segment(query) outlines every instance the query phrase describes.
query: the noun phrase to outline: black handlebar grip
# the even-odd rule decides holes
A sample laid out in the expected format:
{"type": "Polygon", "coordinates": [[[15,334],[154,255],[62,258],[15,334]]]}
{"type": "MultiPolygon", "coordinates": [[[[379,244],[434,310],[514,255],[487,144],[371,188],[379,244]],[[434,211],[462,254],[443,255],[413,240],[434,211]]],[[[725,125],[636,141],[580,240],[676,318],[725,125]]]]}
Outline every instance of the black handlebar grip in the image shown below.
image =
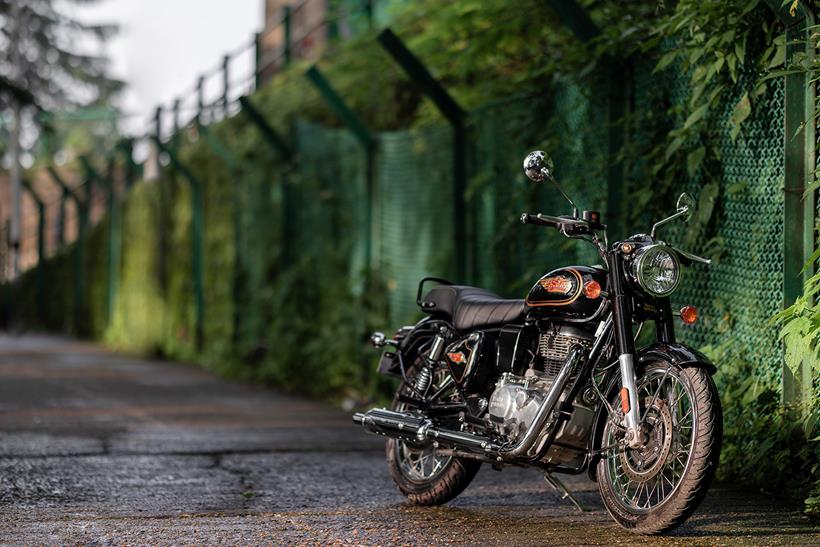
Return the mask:
{"type": "Polygon", "coordinates": [[[520,218],[521,222],[524,224],[534,224],[543,226],[554,227],[558,226],[558,223],[548,220],[542,218],[537,214],[523,213],[520,218]]]}

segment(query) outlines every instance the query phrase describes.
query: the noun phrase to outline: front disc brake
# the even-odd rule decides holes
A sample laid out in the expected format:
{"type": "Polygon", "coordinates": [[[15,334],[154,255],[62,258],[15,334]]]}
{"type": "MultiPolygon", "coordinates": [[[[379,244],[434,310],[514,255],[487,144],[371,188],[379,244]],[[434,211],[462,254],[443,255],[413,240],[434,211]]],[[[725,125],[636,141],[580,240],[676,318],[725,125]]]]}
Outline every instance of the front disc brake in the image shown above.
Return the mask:
{"type": "Polygon", "coordinates": [[[624,473],[632,480],[639,482],[645,482],[656,476],[666,462],[671,450],[673,435],[673,423],[672,416],[664,401],[656,400],[647,414],[644,427],[648,427],[648,441],[639,449],[627,449],[623,451],[619,455],[624,473]]]}

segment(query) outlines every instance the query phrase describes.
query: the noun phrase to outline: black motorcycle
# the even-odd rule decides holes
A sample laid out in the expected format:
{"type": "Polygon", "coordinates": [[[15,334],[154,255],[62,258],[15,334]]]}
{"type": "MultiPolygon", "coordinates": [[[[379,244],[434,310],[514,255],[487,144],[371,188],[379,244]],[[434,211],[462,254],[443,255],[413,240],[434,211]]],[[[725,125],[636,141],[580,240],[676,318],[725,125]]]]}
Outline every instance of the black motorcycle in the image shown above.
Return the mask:
{"type": "MultiPolygon", "coordinates": [[[[554,473],[587,474],[597,483],[605,508],[621,526],[643,534],[663,533],[679,525],[695,510],[707,491],[719,459],[722,431],[721,405],[712,377],[717,368],[700,352],[676,342],[670,296],[680,282],[681,266],[710,262],[656,239],[657,228],[675,219],[689,219],[695,202],[687,193],[680,196],[675,214],[656,223],[649,234],[638,234],[609,245],[597,211],[579,211],[553,178],[553,161],[541,150],[527,155],[523,166],[527,176],[536,183],[551,181],[572,207],[572,216],[521,215],[521,222],[554,228],[567,237],[595,244],[605,266],[571,266],[554,270],[539,279],[525,299],[507,300],[480,288],[452,284],[439,278],[426,278],[420,282],[416,301],[427,316],[416,324],[400,328],[391,339],[374,332],[371,342],[377,347],[389,347],[380,360],[378,372],[402,379],[390,409],[372,409],[352,417],[368,431],[387,436],[386,454],[390,472],[400,491],[415,505],[441,505],[465,490],[484,461],[498,468],[509,465],[534,467],[542,470],[548,483],[583,509],[554,473]],[[647,321],[655,324],[655,342],[636,349],[637,334],[647,321]],[[422,297],[424,284],[431,281],[439,283],[422,297]]],[[[698,310],[688,305],[678,313],[685,324],[695,323],[698,310]]]]}

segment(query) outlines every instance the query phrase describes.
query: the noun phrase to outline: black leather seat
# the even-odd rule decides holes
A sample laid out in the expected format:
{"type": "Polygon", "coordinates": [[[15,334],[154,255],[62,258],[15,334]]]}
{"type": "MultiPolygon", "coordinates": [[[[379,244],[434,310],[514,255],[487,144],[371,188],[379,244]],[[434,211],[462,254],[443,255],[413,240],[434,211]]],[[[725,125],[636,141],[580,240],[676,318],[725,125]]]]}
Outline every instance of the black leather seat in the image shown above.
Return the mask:
{"type": "Polygon", "coordinates": [[[468,331],[476,328],[494,326],[516,321],[522,318],[526,310],[526,305],[524,299],[504,299],[490,292],[480,288],[468,286],[448,285],[435,286],[422,300],[422,311],[435,315],[442,315],[453,321],[455,328],[461,331],[468,331]]]}

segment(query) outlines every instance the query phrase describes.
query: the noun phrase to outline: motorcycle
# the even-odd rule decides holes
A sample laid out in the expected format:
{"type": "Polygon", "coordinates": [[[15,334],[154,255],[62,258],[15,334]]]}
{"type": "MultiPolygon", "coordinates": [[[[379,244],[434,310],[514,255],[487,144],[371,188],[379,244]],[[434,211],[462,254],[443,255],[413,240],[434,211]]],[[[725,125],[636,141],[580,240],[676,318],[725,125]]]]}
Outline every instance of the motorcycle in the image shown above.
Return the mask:
{"type": "MultiPolygon", "coordinates": [[[[368,431],[386,436],[386,458],[393,481],[412,504],[437,506],[454,498],[468,486],[483,462],[500,469],[506,466],[526,466],[540,469],[550,486],[584,510],[555,474],[587,474],[597,485],[605,508],[620,526],[641,534],[659,534],[670,530],[687,520],[705,496],[719,460],[722,432],[721,404],[712,376],[717,369],[704,354],[676,341],[670,295],[679,284],[682,266],[711,262],[657,239],[658,228],[676,219],[688,220],[696,206],[693,198],[684,192],[677,201],[676,212],[654,224],[649,234],[637,234],[609,246],[605,227],[596,211],[580,212],[555,179],[552,159],[542,151],[534,151],[524,160],[525,175],[535,183],[551,182],[572,208],[572,215],[522,214],[521,223],[557,229],[564,237],[583,240],[596,246],[604,266],[565,266],[541,276],[524,299],[504,299],[481,288],[452,284],[441,278],[424,278],[418,286],[417,303],[426,316],[414,325],[402,327],[390,338],[378,332],[371,336],[372,345],[385,350],[379,362],[379,372],[401,380],[391,406],[354,414],[353,421],[368,431]],[[647,321],[655,327],[655,342],[637,349],[637,336],[647,321]],[[422,296],[429,281],[438,284],[422,296]]],[[[687,305],[678,312],[685,325],[697,321],[697,309],[687,305]]]]}

